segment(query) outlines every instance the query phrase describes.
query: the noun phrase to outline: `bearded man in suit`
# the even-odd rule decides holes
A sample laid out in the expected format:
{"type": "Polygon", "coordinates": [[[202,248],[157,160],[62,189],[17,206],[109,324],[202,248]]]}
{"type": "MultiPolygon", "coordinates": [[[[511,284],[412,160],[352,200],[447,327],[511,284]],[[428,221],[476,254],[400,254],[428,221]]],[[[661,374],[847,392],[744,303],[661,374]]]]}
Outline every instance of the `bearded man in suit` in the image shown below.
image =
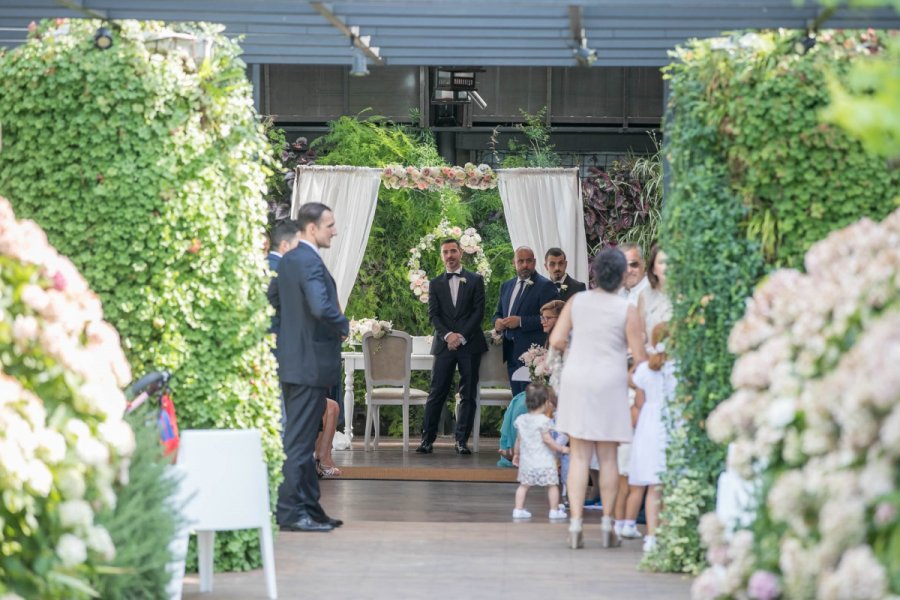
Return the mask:
{"type": "Polygon", "coordinates": [[[284,480],[279,489],[276,517],[282,531],[329,531],[342,524],[340,520],[329,517],[319,503],[320,493],[314,458],[317,434],[326,406],[326,395],[329,388],[339,383],[341,367],[341,344],[349,332],[349,322],[340,309],[335,282],[318,253],[320,249],[329,247],[336,232],[334,214],[325,204],[308,202],[300,207],[296,222],[300,232],[300,243],[279,260],[277,281],[280,319],[276,351],[286,413],[284,440],[285,459],[283,467],[284,480]]]}
{"type": "Polygon", "coordinates": [[[553,247],[548,250],[545,254],[545,261],[544,265],[546,270],[557,289],[559,294],[559,298],[565,302],[571,297],[577,293],[586,290],[586,284],[578,281],[567,274],[567,259],[565,253],[561,248],[553,247]]]}
{"type": "Polygon", "coordinates": [[[415,452],[427,455],[432,452],[440,415],[447,399],[454,373],[458,368],[460,375],[459,389],[461,400],[455,435],[455,452],[464,455],[472,454],[466,443],[473,428],[476,406],[476,397],[481,357],[488,349],[481,327],[485,309],[485,285],[481,275],[461,268],[462,248],[456,239],[446,239],[441,244],[441,256],[446,269],[445,273],[431,280],[429,284],[429,318],[435,330],[431,351],[434,356],[431,385],[425,409],[422,442],[415,452]]]}
{"type": "Polygon", "coordinates": [[[495,331],[502,335],[504,361],[507,366],[511,389],[514,396],[524,391],[529,381],[513,380],[513,375],[523,364],[519,358],[524,353],[534,344],[543,346],[547,340],[540,319],[540,310],[546,303],[560,298],[556,287],[552,282],[535,271],[536,262],[534,253],[531,248],[524,246],[516,249],[513,262],[518,276],[505,282],[501,286],[499,303],[493,317],[495,331]]]}

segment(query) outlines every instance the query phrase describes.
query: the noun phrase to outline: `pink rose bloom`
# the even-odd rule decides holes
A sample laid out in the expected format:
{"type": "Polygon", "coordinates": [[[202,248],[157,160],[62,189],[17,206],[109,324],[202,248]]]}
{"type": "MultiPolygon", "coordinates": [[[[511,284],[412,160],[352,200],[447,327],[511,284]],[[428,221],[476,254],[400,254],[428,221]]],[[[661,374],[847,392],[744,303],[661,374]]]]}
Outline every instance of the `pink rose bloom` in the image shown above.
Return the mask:
{"type": "Polygon", "coordinates": [[[416,185],[417,189],[421,190],[425,190],[428,186],[427,182],[423,181],[420,181],[416,183],[416,185]]]}
{"type": "Polygon", "coordinates": [[[758,600],[773,600],[779,597],[781,590],[778,578],[774,573],[767,571],[760,570],[753,573],[749,580],[747,590],[749,597],[758,600]]]}

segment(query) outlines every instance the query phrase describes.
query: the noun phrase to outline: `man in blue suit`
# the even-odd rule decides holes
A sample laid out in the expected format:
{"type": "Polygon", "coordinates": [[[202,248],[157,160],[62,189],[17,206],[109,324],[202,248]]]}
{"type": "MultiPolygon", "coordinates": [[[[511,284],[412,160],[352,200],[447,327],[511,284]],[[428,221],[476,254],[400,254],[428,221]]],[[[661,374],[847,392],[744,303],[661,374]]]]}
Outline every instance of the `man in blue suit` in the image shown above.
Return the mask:
{"type": "Polygon", "coordinates": [[[287,422],[284,434],[285,461],[283,467],[284,481],[279,489],[276,517],[282,531],[329,531],[343,523],[339,520],[330,518],[319,504],[320,493],[314,458],[316,439],[325,408],[328,388],[339,384],[341,367],[341,342],[349,334],[349,322],[340,309],[335,283],[319,254],[319,249],[329,247],[336,232],[334,214],[325,204],[308,203],[301,206],[296,222],[300,232],[300,243],[279,261],[277,283],[281,318],[276,348],[287,422]]]}
{"type": "Polygon", "coordinates": [[[524,246],[517,249],[514,256],[514,265],[518,276],[501,284],[499,302],[494,317],[494,329],[503,336],[503,355],[508,371],[513,395],[523,392],[528,381],[512,381],[512,374],[524,364],[518,358],[534,344],[544,345],[546,336],[541,325],[540,316],[541,307],[548,302],[559,298],[558,290],[551,281],[535,272],[536,262],[533,250],[524,246]]]}

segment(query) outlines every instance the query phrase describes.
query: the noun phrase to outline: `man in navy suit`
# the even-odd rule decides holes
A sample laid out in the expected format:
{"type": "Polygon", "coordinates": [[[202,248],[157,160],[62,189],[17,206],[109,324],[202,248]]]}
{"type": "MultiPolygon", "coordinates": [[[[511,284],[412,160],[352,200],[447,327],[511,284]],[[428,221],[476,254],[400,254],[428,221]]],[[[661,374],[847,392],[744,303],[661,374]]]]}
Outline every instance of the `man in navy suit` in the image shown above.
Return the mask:
{"type": "Polygon", "coordinates": [[[545,254],[545,268],[550,276],[551,280],[557,288],[561,300],[566,301],[576,293],[587,290],[585,283],[580,282],[571,277],[567,273],[567,259],[565,253],[561,248],[553,247],[548,250],[545,254]]]}
{"type": "Polygon", "coordinates": [[[524,364],[518,358],[529,349],[532,344],[544,345],[546,338],[540,319],[540,309],[549,301],[559,299],[557,288],[551,281],[535,272],[536,262],[533,250],[524,246],[517,249],[514,256],[514,265],[518,276],[502,284],[497,309],[493,317],[495,330],[503,335],[503,354],[507,367],[513,395],[523,392],[528,381],[512,381],[512,374],[524,364]]]}
{"type": "Polygon", "coordinates": [[[320,493],[314,459],[314,453],[319,424],[325,411],[327,388],[339,384],[341,367],[341,342],[349,334],[349,320],[341,313],[335,283],[319,254],[319,249],[329,247],[336,232],[334,214],[325,204],[307,203],[300,207],[296,222],[300,232],[300,243],[279,261],[277,281],[281,320],[277,338],[276,352],[286,412],[286,426],[284,434],[285,461],[283,467],[284,480],[279,489],[276,518],[283,531],[329,531],[343,522],[327,515],[319,504],[320,493]]]}
{"type": "Polygon", "coordinates": [[[435,330],[431,351],[434,358],[430,391],[425,407],[422,442],[415,452],[425,454],[432,453],[440,415],[447,398],[453,376],[458,367],[460,375],[459,387],[461,400],[455,434],[457,454],[471,455],[467,442],[474,424],[476,397],[481,356],[488,348],[481,328],[485,307],[485,289],[483,277],[461,268],[462,248],[456,239],[446,239],[441,244],[441,257],[447,271],[429,282],[429,318],[435,330]]]}

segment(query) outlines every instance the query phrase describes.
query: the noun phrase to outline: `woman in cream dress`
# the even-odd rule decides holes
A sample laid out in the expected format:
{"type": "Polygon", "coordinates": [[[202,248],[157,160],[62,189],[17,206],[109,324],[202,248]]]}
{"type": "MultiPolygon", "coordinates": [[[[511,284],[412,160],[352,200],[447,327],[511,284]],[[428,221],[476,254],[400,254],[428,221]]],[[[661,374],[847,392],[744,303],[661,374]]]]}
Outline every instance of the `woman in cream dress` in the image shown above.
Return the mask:
{"type": "MultiPolygon", "coordinates": [[[[592,268],[596,289],[577,294],[568,301],[550,337],[550,344],[555,351],[562,352],[570,345],[560,378],[558,397],[557,430],[570,436],[570,463],[567,486],[571,514],[569,543],[572,548],[581,547],[583,506],[591,457],[595,450],[600,462],[600,484],[602,504],[607,507],[615,506],[618,483],[617,447],[620,442],[630,442],[633,435],[628,401],[627,368],[627,352],[629,347],[637,363],[646,359],[638,310],[616,294],[626,270],[626,260],[621,251],[613,248],[601,251],[595,258],[592,268]]],[[[603,546],[618,545],[618,539],[614,536],[612,518],[608,514],[602,519],[603,546]]]]}
{"type": "Polygon", "coordinates": [[[647,277],[650,285],[641,292],[638,302],[638,309],[643,322],[643,327],[645,334],[644,343],[649,350],[653,329],[660,323],[667,323],[671,321],[673,308],[670,300],[665,290],[667,261],[667,255],[660,249],[658,245],[654,245],[650,253],[647,273],[647,277]]]}

